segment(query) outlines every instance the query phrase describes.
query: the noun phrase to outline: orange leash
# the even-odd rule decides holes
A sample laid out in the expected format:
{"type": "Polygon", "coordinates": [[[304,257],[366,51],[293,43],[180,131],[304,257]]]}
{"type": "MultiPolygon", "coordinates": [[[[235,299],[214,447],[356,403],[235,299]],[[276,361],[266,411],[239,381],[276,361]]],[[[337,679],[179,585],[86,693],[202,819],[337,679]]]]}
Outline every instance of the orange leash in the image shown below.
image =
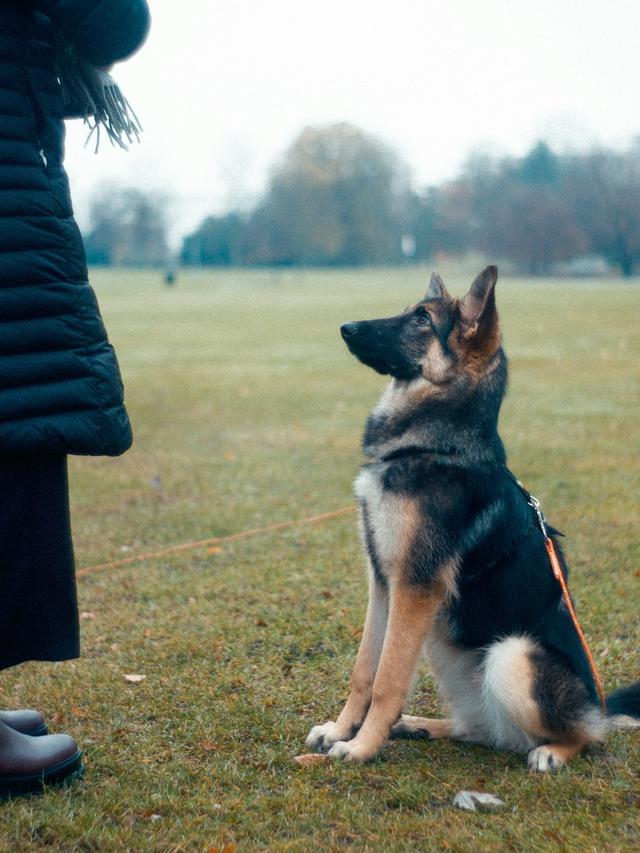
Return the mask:
{"type": "Polygon", "coordinates": [[[551,538],[546,536],[545,541],[545,545],[551,566],[555,577],[561,587],[563,596],[574,626],[588,661],[596,687],[600,701],[603,714],[606,714],[606,699],[600,677],[591,651],[583,631],[580,625],[570,597],[568,587],[558,559],[554,544],[551,538]]]}
{"type": "Polygon", "coordinates": [[[606,699],[603,687],[594,658],[573,606],[565,577],[563,573],[553,540],[548,534],[540,503],[537,499],[527,491],[521,483],[517,481],[521,489],[528,497],[530,506],[532,506],[536,514],[538,523],[543,535],[546,549],[552,571],[561,588],[563,597],[577,634],[588,661],[600,701],[602,715],[606,714],[606,699]]]}
{"type": "Polygon", "coordinates": [[[100,571],[114,569],[145,561],[175,554],[180,552],[227,543],[257,536],[301,525],[321,523],[355,511],[355,505],[351,505],[318,515],[302,518],[298,518],[272,524],[262,527],[249,529],[226,535],[182,543],[100,564],[92,565],[80,569],[75,573],[79,577],[100,571]]]}

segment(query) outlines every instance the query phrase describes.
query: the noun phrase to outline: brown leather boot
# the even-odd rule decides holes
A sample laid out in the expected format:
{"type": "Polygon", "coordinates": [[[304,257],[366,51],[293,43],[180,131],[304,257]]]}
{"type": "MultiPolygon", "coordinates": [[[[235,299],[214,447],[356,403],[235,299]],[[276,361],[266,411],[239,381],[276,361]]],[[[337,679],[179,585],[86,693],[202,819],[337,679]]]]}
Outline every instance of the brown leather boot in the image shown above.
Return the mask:
{"type": "Polygon", "coordinates": [[[33,737],[23,734],[0,722],[0,800],[8,797],[41,792],[44,785],[59,784],[80,776],[82,771],[81,753],[74,739],[64,734],[45,735],[40,737],[33,737]]]}
{"type": "Polygon", "coordinates": [[[10,710],[0,710],[0,721],[16,731],[31,736],[40,736],[48,734],[48,728],[43,716],[38,711],[31,709],[10,710]]]}

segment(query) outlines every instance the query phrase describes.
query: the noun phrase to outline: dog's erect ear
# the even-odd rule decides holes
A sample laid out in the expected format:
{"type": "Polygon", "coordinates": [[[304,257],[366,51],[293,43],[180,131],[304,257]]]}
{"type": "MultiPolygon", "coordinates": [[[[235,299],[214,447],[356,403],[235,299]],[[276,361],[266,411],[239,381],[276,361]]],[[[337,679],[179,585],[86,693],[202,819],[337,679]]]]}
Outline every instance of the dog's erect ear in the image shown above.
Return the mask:
{"type": "Polygon", "coordinates": [[[497,281],[498,271],[496,266],[488,266],[474,280],[469,291],[460,303],[460,311],[462,323],[465,329],[465,337],[470,337],[476,334],[481,327],[489,327],[495,323],[497,316],[495,301],[495,285],[497,281]]]}
{"type": "Polygon", "coordinates": [[[432,272],[430,283],[425,296],[425,300],[440,298],[450,298],[449,295],[441,278],[436,272],[432,272]]]}

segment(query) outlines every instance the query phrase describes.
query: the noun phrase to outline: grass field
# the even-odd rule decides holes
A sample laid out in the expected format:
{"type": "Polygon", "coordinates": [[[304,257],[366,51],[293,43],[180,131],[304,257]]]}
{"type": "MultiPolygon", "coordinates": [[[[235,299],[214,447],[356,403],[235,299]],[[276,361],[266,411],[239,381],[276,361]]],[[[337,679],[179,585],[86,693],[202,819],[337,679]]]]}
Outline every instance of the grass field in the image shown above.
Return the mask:
{"type": "MultiPolygon", "coordinates": [[[[83,785],[0,806],[0,849],[10,851],[352,850],[393,851],[628,851],[640,849],[639,733],[619,733],[556,776],[530,775],[523,757],[450,742],[395,742],[370,766],[325,764],[302,770],[292,763],[311,725],[334,717],[344,699],[365,608],[365,584],[354,516],[348,515],[317,525],[295,525],[276,532],[85,575],[79,579],[84,657],[64,664],[28,664],[3,673],[0,683],[4,706],[34,705],[46,712],[53,729],[73,732],[85,750],[87,770],[83,785]],[[471,788],[495,793],[507,803],[501,812],[469,815],[450,806],[456,791],[471,788]],[[131,673],[146,676],[137,684],[124,679],[131,673]]],[[[350,358],[337,333],[340,322],[394,312],[419,297],[427,281],[425,269],[345,272],[185,272],[172,290],[164,287],[158,274],[99,272],[93,276],[110,334],[119,352],[135,434],[135,447],[121,459],[72,459],[71,468],[74,533],[79,568],[172,545],[314,515],[352,503],[351,485],[358,468],[360,427],[385,382],[350,358]]],[[[608,689],[640,677],[640,557],[637,521],[640,463],[639,286],[608,282],[504,280],[497,285],[512,379],[500,424],[512,468],[541,499],[554,524],[567,533],[566,548],[573,570],[572,590],[608,689]]],[[[428,714],[440,713],[430,678],[419,678],[413,708],[428,714]]],[[[444,280],[459,295],[471,278],[452,271],[444,280]]]]}

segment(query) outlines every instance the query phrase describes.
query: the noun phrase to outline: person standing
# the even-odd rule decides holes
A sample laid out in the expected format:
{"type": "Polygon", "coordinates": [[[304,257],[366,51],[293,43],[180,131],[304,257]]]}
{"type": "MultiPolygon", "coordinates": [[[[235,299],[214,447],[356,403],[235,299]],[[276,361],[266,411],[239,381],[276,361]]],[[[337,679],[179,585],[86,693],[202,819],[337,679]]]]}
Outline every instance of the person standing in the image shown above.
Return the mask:
{"type": "MultiPolygon", "coordinates": [[[[137,132],[137,121],[128,114],[126,100],[108,91],[113,81],[100,70],[128,57],[144,42],[150,23],[146,0],[4,0],[0,6],[0,671],[28,660],[59,661],[79,656],[79,632],[67,478],[67,455],[119,455],[129,448],[132,438],[118,365],[104,328],[94,293],[89,284],[83,245],[73,214],[63,159],[65,117],[82,115],[117,142],[137,132]]],[[[40,790],[42,785],[70,779],[82,771],[81,753],[72,736],[48,733],[44,719],[36,710],[0,711],[0,798],[40,790]]]]}

